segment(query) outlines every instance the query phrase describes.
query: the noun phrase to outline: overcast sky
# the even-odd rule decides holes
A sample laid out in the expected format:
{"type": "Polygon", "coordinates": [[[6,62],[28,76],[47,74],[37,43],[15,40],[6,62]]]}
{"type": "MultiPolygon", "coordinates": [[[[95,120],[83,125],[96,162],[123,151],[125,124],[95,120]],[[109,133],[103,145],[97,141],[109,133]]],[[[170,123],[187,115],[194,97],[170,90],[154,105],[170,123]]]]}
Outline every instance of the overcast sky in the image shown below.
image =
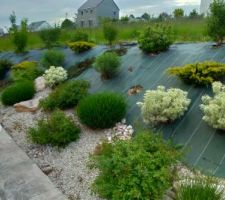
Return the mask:
{"type": "MultiPolygon", "coordinates": [[[[29,19],[29,22],[45,20],[51,23],[57,23],[60,19],[65,18],[67,12],[69,17],[73,17],[78,9],[82,4],[86,0],[0,0],[0,27],[7,26],[9,25],[9,16],[12,11],[15,11],[17,16],[19,20],[24,17],[29,19]]],[[[184,8],[186,13],[189,13],[193,8],[199,9],[200,3],[201,0],[115,0],[121,11],[120,16],[133,14],[136,16],[138,16],[145,12],[146,12],[152,15],[157,15],[161,12],[166,12],[171,13],[174,8],[180,7],[184,8]]]]}

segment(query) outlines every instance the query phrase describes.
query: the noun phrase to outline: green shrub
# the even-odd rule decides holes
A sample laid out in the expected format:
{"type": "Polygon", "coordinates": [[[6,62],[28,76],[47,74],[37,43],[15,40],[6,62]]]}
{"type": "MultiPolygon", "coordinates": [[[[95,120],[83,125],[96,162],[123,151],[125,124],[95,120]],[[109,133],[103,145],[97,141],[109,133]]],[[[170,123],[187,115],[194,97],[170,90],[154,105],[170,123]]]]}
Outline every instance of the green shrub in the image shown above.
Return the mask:
{"type": "Polygon", "coordinates": [[[71,108],[77,105],[81,99],[82,99],[88,95],[88,92],[89,84],[87,81],[79,80],[73,80],[75,81],[71,81],[64,84],[55,89],[48,97],[40,102],[40,105],[44,110],[49,111],[53,110],[56,108],[64,109],[71,108]]]}
{"type": "Polygon", "coordinates": [[[92,95],[87,97],[80,102],[77,109],[77,113],[82,123],[83,123],[91,128],[96,129],[100,129],[109,128],[113,127],[116,123],[121,121],[124,117],[126,113],[126,103],[124,99],[121,95],[114,93],[108,93],[104,92],[106,93],[101,93],[92,95]]]}
{"type": "Polygon", "coordinates": [[[172,168],[181,153],[174,149],[171,144],[165,142],[160,135],[142,131],[136,135],[133,139],[124,141],[120,140],[112,144],[108,143],[103,143],[99,151],[92,156],[93,164],[100,172],[93,185],[93,190],[103,198],[114,200],[124,199],[129,200],[135,200],[139,199],[146,200],[161,200],[166,190],[172,186],[174,175],[172,168]]]}
{"type": "Polygon", "coordinates": [[[168,69],[168,73],[172,75],[178,76],[180,79],[189,84],[200,85],[210,85],[214,82],[220,80],[224,77],[225,73],[225,64],[212,61],[204,61],[206,62],[190,64],[185,65],[182,67],[175,67],[168,69]]]}
{"type": "Polygon", "coordinates": [[[176,200],[222,200],[223,198],[223,191],[219,191],[216,183],[213,182],[213,181],[201,178],[202,179],[192,180],[188,180],[178,188],[176,200]]]}
{"type": "Polygon", "coordinates": [[[172,43],[171,33],[169,28],[162,26],[156,26],[152,27],[153,26],[149,27],[140,35],[138,42],[139,44],[139,48],[143,50],[146,53],[159,53],[168,50],[170,46],[172,43]]]}
{"type": "Polygon", "coordinates": [[[95,46],[93,43],[82,41],[78,41],[80,42],[73,42],[68,44],[71,49],[76,53],[81,53],[87,51],[91,49],[95,46]]]}
{"type": "Polygon", "coordinates": [[[8,70],[9,72],[10,67],[13,65],[10,61],[5,59],[6,60],[0,60],[0,80],[4,78],[7,72],[8,70]]]}
{"type": "Polygon", "coordinates": [[[102,55],[101,55],[98,57],[97,57],[94,65],[95,69],[101,73],[103,79],[109,79],[113,77],[116,73],[119,67],[120,67],[121,61],[119,57],[116,53],[106,53],[102,55]]]}
{"type": "Polygon", "coordinates": [[[35,128],[30,128],[28,132],[28,134],[32,141],[35,143],[44,145],[47,144],[54,146],[60,147],[64,147],[70,143],[71,142],[75,141],[79,138],[80,128],[76,125],[74,123],[70,118],[66,117],[64,113],[61,111],[54,111],[47,119],[43,119],[39,121],[38,122],[38,126],[35,128]]]}
{"type": "Polygon", "coordinates": [[[45,47],[49,49],[57,45],[58,42],[60,37],[61,32],[60,28],[59,28],[55,27],[57,28],[45,29],[39,32],[40,37],[45,45],[45,47]]]}
{"type": "Polygon", "coordinates": [[[88,42],[88,34],[80,31],[76,31],[71,37],[70,41],[73,42],[83,41],[88,42]]]}
{"type": "Polygon", "coordinates": [[[63,66],[65,61],[65,56],[63,52],[54,50],[49,50],[45,52],[42,58],[41,63],[43,67],[48,68],[51,66],[63,66]]]}
{"type": "Polygon", "coordinates": [[[116,40],[118,33],[118,31],[116,27],[111,24],[106,24],[103,26],[103,30],[104,38],[108,41],[109,45],[113,45],[111,44],[116,40]]]}
{"type": "Polygon", "coordinates": [[[11,77],[13,81],[29,80],[33,80],[38,77],[41,73],[40,69],[38,67],[38,63],[34,61],[24,61],[20,63],[13,66],[12,67],[11,73],[11,77]]]}
{"type": "Polygon", "coordinates": [[[34,83],[30,81],[21,81],[23,82],[18,82],[4,89],[1,96],[1,100],[4,105],[14,105],[15,103],[19,103],[19,102],[27,100],[32,99],[35,93],[34,83]]]}

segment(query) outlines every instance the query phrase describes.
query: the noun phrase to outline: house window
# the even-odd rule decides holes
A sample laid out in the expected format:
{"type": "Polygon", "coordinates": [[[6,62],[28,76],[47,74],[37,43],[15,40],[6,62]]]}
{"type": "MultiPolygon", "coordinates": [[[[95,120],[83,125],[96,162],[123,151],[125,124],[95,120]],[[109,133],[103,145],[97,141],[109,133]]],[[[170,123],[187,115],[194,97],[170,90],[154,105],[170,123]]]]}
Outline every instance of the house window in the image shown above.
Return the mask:
{"type": "Polygon", "coordinates": [[[80,23],[81,27],[84,27],[84,21],[81,21],[81,25],[80,23]]]}
{"type": "Polygon", "coordinates": [[[83,15],[83,11],[81,11],[81,15],[83,15]]]}
{"type": "Polygon", "coordinates": [[[88,10],[86,10],[86,13],[88,13],[88,10]]]}
{"type": "Polygon", "coordinates": [[[116,16],[117,12],[114,12],[114,16],[116,16]]]}
{"type": "Polygon", "coordinates": [[[90,10],[91,15],[93,12],[93,10],[90,10]]]}
{"type": "Polygon", "coordinates": [[[93,22],[94,21],[90,20],[87,22],[89,23],[89,27],[92,27],[93,26],[93,22]]]}

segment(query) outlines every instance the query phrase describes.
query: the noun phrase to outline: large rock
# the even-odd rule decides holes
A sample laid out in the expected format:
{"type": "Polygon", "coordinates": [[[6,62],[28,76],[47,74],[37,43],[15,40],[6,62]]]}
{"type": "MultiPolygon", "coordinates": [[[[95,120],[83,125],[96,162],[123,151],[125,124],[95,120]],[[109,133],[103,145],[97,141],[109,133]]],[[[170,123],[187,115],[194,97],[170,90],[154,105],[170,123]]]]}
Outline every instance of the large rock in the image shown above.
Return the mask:
{"type": "Polygon", "coordinates": [[[46,88],[45,80],[44,80],[43,76],[36,78],[35,81],[35,87],[37,92],[45,90],[46,88]]]}
{"type": "Polygon", "coordinates": [[[16,104],[14,104],[14,107],[17,112],[36,112],[38,109],[39,103],[42,98],[43,97],[40,97],[38,98],[26,101],[21,102],[16,104]]]}

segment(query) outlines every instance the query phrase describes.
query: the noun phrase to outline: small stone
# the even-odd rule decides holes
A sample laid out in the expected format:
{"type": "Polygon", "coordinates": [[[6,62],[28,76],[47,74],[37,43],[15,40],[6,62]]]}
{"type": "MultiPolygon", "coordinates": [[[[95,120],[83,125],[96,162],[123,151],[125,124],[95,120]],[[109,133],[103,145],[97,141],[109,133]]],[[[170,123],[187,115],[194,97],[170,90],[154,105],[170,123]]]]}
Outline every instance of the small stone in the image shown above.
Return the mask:
{"type": "Polygon", "coordinates": [[[43,76],[36,78],[34,82],[35,82],[35,87],[37,92],[42,91],[46,88],[45,80],[44,80],[43,76]]]}

